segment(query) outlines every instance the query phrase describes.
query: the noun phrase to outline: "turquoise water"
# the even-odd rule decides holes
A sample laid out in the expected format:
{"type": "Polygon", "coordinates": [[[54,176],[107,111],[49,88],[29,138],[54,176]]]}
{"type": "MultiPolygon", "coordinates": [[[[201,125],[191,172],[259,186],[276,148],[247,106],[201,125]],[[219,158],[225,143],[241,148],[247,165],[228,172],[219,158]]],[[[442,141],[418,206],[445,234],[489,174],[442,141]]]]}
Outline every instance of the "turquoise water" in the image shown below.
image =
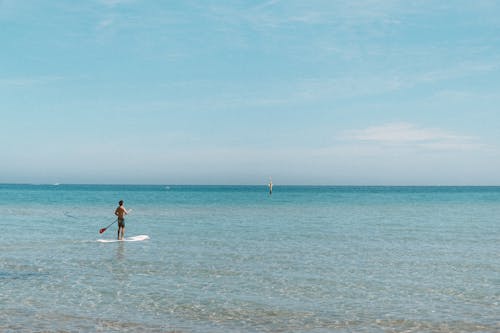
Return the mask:
{"type": "Polygon", "coordinates": [[[0,185],[0,332],[388,332],[498,332],[500,328],[500,187],[309,187],[275,186],[271,197],[265,187],[155,186],[0,185]],[[116,238],[116,223],[100,236],[98,230],[112,222],[118,199],[123,199],[127,208],[134,208],[126,222],[126,236],[149,235],[152,239],[142,242],[98,243],[97,238],[116,238]]]}

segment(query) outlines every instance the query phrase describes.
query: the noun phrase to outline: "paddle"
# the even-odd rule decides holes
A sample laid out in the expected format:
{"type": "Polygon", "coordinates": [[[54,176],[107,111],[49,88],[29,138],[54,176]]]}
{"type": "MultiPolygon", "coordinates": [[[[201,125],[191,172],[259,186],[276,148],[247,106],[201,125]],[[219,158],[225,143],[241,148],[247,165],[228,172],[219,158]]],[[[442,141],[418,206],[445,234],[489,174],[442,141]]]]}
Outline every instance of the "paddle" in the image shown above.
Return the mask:
{"type": "Polygon", "coordinates": [[[107,226],[108,227],[102,228],[100,229],[99,232],[101,234],[107,230],[107,228],[108,228],[112,225],[118,221],[118,219],[116,219],[116,220],[107,226]]]}
{"type": "MultiPolygon", "coordinates": [[[[99,231],[100,234],[104,233],[109,227],[118,221],[118,219],[115,220],[110,224],[104,228],[101,228],[99,231]]],[[[127,212],[129,213],[133,210],[131,209],[127,212]]]]}

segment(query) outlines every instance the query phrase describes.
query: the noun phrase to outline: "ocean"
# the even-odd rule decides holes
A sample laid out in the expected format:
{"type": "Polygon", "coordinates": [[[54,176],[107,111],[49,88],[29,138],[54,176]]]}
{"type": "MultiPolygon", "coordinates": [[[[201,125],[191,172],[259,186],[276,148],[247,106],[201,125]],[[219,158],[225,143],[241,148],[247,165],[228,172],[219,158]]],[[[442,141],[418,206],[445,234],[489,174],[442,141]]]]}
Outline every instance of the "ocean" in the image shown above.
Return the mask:
{"type": "Polygon", "coordinates": [[[0,332],[315,332],[499,332],[500,326],[500,187],[383,187],[275,186],[271,196],[266,186],[184,186],[20,185],[0,184],[0,332]],[[132,212],[126,218],[126,236],[147,235],[151,238],[145,241],[99,243],[98,239],[115,239],[117,230],[116,223],[101,235],[98,230],[114,222],[114,211],[120,198],[132,212]]]}

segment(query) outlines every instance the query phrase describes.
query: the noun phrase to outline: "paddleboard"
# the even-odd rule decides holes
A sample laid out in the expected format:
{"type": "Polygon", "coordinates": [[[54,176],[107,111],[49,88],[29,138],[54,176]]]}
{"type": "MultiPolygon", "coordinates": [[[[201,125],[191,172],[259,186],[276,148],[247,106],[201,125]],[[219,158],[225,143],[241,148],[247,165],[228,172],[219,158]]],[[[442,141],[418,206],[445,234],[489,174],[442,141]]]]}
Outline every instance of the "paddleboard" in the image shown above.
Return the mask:
{"type": "Polygon", "coordinates": [[[147,235],[140,235],[136,236],[126,237],[122,240],[114,239],[98,239],[97,242],[105,243],[124,242],[133,242],[149,240],[151,238],[147,235]]]}

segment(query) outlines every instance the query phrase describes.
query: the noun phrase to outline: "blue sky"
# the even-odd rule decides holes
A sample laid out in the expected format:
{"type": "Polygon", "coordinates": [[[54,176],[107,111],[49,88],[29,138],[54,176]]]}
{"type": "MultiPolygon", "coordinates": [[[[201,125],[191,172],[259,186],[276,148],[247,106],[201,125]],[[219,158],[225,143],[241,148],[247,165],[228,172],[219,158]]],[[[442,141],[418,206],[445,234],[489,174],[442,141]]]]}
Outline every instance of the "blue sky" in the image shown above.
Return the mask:
{"type": "Polygon", "coordinates": [[[48,183],[231,184],[266,184],[272,175],[274,184],[500,185],[500,1],[355,1],[287,0],[243,1],[35,0],[0,0],[0,182],[48,183]]]}

